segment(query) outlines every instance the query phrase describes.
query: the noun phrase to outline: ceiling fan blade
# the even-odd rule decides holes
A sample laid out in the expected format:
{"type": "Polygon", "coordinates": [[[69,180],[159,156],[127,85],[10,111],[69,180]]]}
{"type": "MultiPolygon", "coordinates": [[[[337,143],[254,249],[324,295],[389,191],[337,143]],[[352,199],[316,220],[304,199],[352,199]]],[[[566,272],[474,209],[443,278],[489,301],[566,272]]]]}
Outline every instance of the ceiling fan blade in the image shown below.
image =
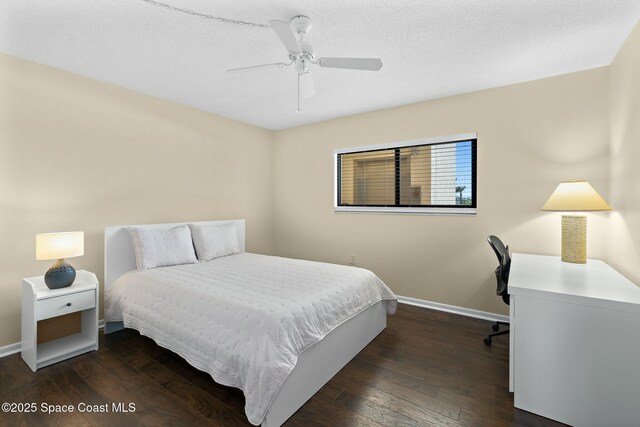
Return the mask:
{"type": "Polygon", "coordinates": [[[228,72],[233,73],[239,73],[255,71],[276,68],[283,68],[292,64],[285,63],[273,63],[269,64],[266,64],[253,66],[243,67],[225,70],[228,72]]]}
{"type": "Polygon", "coordinates": [[[296,38],[294,33],[291,28],[289,23],[284,21],[278,20],[268,20],[269,24],[281,41],[288,51],[293,54],[302,54],[302,50],[296,38]]]}
{"type": "Polygon", "coordinates": [[[318,58],[317,62],[321,67],[330,68],[353,69],[358,70],[379,71],[383,64],[379,58],[318,58]]]}
{"type": "Polygon", "coordinates": [[[316,92],[315,91],[313,80],[311,73],[307,72],[299,75],[300,95],[303,98],[309,98],[314,96],[316,92]]]}

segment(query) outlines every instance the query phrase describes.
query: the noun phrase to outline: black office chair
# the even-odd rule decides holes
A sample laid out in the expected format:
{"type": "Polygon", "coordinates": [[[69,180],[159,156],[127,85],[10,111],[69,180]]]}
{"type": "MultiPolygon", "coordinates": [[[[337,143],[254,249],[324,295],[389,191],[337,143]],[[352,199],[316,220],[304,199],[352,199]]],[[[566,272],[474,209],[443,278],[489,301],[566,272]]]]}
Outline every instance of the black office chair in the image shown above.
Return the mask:
{"type": "MultiPolygon", "coordinates": [[[[508,246],[505,246],[501,240],[497,236],[490,235],[488,238],[488,242],[497,256],[499,264],[495,271],[497,285],[496,294],[500,296],[508,306],[510,303],[510,299],[508,291],[508,283],[511,260],[508,246]]],[[[492,345],[492,337],[509,333],[508,329],[501,331],[499,331],[501,325],[505,326],[509,326],[508,322],[497,321],[492,327],[494,333],[489,334],[484,340],[485,345],[492,345]]]]}

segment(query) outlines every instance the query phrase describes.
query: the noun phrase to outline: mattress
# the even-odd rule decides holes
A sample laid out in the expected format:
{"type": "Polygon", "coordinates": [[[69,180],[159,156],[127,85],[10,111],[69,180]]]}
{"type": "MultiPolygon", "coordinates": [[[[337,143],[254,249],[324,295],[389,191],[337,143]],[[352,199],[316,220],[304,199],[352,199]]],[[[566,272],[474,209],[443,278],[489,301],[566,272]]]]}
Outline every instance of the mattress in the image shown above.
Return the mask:
{"type": "Polygon", "coordinates": [[[241,253],[201,263],[157,268],[143,271],[130,271],[115,281],[105,296],[105,318],[107,322],[122,321],[126,327],[135,329],[186,359],[191,365],[210,374],[217,383],[242,389],[246,400],[245,411],[248,419],[254,426],[261,423],[279,389],[296,364],[299,355],[338,326],[381,300],[386,300],[387,312],[394,315],[398,301],[390,289],[371,271],[354,267],[246,253],[241,253]]]}

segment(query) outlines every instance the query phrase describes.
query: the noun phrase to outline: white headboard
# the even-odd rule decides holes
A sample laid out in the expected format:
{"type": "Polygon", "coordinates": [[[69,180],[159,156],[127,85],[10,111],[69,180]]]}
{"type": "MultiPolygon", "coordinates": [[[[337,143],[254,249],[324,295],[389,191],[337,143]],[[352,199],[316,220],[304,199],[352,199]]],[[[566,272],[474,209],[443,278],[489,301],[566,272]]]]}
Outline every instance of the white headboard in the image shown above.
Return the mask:
{"type": "MultiPolygon", "coordinates": [[[[129,271],[136,269],[136,261],[132,242],[126,227],[155,228],[165,229],[190,223],[183,223],[154,224],[136,225],[110,226],[105,228],[104,242],[105,246],[105,270],[104,287],[105,291],[109,289],[112,283],[123,274],[129,271]]],[[[238,233],[238,239],[241,251],[245,250],[245,219],[239,219],[237,220],[229,220],[198,222],[189,222],[193,224],[220,224],[234,222],[238,233]]]]}

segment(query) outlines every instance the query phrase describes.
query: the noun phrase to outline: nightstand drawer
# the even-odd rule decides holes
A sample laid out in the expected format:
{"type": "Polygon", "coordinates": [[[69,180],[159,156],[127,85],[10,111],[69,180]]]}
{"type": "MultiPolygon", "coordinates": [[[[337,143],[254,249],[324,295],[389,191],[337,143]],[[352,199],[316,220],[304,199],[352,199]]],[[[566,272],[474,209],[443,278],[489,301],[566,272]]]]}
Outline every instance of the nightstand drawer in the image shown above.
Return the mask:
{"type": "Polygon", "coordinates": [[[37,320],[41,320],[66,314],[88,309],[95,307],[95,290],[91,290],[82,292],[56,297],[41,300],[37,302],[37,320]]]}

